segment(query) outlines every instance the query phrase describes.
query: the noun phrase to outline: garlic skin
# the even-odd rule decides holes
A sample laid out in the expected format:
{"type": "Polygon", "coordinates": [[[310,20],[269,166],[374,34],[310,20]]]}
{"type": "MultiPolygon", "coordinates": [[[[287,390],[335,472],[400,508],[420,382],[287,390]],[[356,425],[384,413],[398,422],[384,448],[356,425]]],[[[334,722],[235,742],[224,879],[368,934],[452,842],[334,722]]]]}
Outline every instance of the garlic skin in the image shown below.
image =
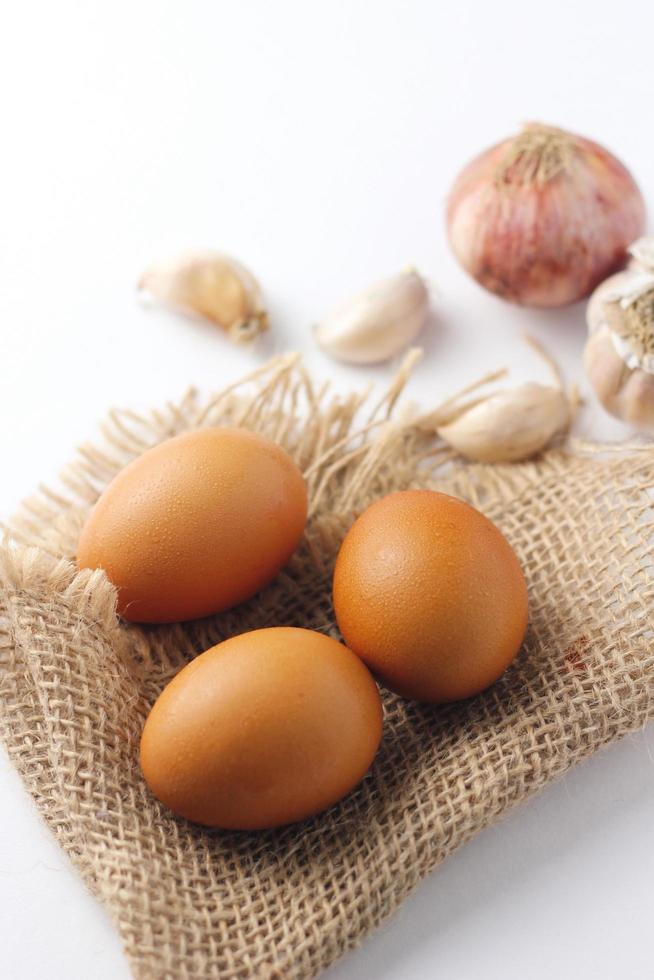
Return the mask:
{"type": "Polygon", "coordinates": [[[654,237],[643,237],[632,243],[628,250],[631,257],[630,267],[654,273],[654,237]]]}
{"type": "Polygon", "coordinates": [[[604,306],[605,300],[616,292],[628,288],[631,281],[631,270],[627,269],[611,276],[600,284],[591,295],[586,310],[586,321],[591,334],[600,328],[605,322],[604,306]]]}
{"type": "Polygon", "coordinates": [[[252,273],[241,263],[229,256],[209,250],[196,250],[153,265],[142,276],[137,287],[162,304],[185,313],[196,315],[221,327],[237,342],[250,340],[269,327],[259,285],[252,273]]]}
{"type": "Polygon", "coordinates": [[[613,332],[606,326],[602,326],[589,337],[584,352],[584,365],[586,373],[599,400],[605,409],[611,414],[644,433],[654,436],[654,375],[641,369],[632,369],[628,367],[615,345],[613,332]]]}
{"type": "Polygon", "coordinates": [[[448,201],[447,222],[451,246],[462,267],[485,288],[510,301],[529,306],[549,308],[567,305],[583,298],[625,261],[627,245],[643,232],[646,212],[642,195],[627,169],[608,151],[590,140],[553,127],[530,123],[519,134],[485,151],[465,168],[455,182],[448,201]]]}
{"type": "Polygon", "coordinates": [[[596,289],[589,302],[587,312],[589,336],[584,353],[584,365],[587,376],[600,402],[607,411],[642,432],[654,435],[654,239],[640,239],[631,246],[632,263],[627,269],[609,278],[596,289]]]}
{"type": "Polygon", "coordinates": [[[529,458],[545,448],[555,435],[569,427],[571,416],[569,400],[561,388],[535,383],[528,383],[495,393],[464,411],[451,422],[438,428],[437,434],[460,454],[471,460],[486,463],[514,462],[529,458]]]}
{"type": "Polygon", "coordinates": [[[414,270],[409,270],[378,282],[350,300],[321,322],[314,330],[314,338],[321,348],[336,359],[353,364],[370,364],[385,361],[393,357],[413,342],[422,329],[428,317],[430,300],[428,288],[423,278],[414,270]]]}

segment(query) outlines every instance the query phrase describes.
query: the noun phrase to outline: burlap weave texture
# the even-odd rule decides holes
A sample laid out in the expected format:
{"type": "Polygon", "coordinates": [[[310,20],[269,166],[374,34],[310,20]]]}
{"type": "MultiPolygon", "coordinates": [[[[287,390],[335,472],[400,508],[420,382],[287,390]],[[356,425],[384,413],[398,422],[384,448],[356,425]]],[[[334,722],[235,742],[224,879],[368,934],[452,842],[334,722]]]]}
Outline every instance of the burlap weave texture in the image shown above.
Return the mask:
{"type": "Polygon", "coordinates": [[[398,387],[381,402],[362,436],[352,435],[366,409],[364,396],[333,399],[315,390],[293,358],[283,358],[262,369],[254,380],[202,403],[193,395],[142,420],[127,412],[110,414],[103,451],[85,447],[67,472],[65,493],[42,491],[24,507],[0,556],[0,735],[43,816],[95,894],[106,904],[118,927],[135,976],[142,980],[311,978],[356,944],[403,900],[416,883],[458,846],[593,751],[645,723],[653,708],[651,545],[654,521],[649,490],[654,484],[654,450],[598,458],[553,451],[536,463],[498,467],[443,465],[397,403],[398,387]],[[327,813],[300,825],[268,833],[214,833],[174,818],[147,793],[137,763],[138,740],[147,710],[167,680],[191,657],[229,635],[268,625],[298,625],[336,633],[330,598],[331,569],[343,533],[357,513],[380,494],[412,485],[441,487],[474,503],[506,532],[526,571],[530,594],[530,627],[524,649],[508,673],[486,694],[448,708],[422,706],[385,694],[385,736],[373,769],[359,788],[327,813]],[[79,528],[100,491],[125,462],[164,438],[189,428],[214,424],[245,425],[283,443],[298,461],[310,484],[311,514],[305,541],[280,578],[251,602],[220,616],[182,625],[143,627],[120,623],[114,614],[115,594],[101,572],[77,572],[73,560],[79,528]]]}

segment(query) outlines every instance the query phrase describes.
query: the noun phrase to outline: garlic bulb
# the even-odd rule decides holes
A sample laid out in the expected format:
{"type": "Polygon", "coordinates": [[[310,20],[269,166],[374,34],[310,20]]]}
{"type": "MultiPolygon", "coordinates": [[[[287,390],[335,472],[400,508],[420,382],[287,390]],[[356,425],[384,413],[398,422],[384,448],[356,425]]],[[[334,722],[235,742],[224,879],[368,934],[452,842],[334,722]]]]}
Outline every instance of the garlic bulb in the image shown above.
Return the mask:
{"type": "Polygon", "coordinates": [[[429,314],[429,293],[424,280],[415,270],[410,270],[380,281],[352,299],[325,319],[315,328],[314,337],[321,348],[339,360],[357,364],[368,364],[388,360],[409,345],[423,328],[429,314]]]}
{"type": "Polygon", "coordinates": [[[194,314],[212,322],[224,329],[234,341],[250,340],[267,328],[267,315],[263,305],[260,287],[251,272],[238,261],[226,255],[208,250],[200,250],[187,253],[167,261],[153,265],[143,274],[138,287],[163,304],[186,313],[194,314]]]}
{"type": "Polygon", "coordinates": [[[594,142],[556,128],[531,123],[516,136],[502,142],[479,155],[459,174],[448,200],[447,221],[451,246],[460,263],[481,285],[508,300],[529,306],[554,307],[572,303],[584,297],[623,262],[628,244],[643,231],[645,216],[643,197],[628,171],[612,154],[594,142]]]}
{"type": "Polygon", "coordinates": [[[590,335],[584,353],[584,363],[587,375],[601,403],[610,413],[646,433],[654,434],[654,239],[640,239],[629,248],[633,261],[629,268],[611,277],[599,286],[588,303],[587,318],[590,335]]]}
{"type": "Polygon", "coordinates": [[[438,428],[438,435],[457,451],[471,460],[488,463],[511,462],[529,458],[544,448],[557,433],[567,428],[570,421],[570,407],[568,399],[562,390],[552,385],[527,383],[515,388],[497,392],[473,405],[449,423],[438,428]]]}

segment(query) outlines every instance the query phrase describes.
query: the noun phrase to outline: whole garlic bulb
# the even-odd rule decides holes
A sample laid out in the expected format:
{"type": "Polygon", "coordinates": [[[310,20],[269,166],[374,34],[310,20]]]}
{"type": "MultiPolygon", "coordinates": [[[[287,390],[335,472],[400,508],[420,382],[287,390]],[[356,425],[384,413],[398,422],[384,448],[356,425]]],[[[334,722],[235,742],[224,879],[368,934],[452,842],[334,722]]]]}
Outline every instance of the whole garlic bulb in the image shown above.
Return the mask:
{"type": "Polygon", "coordinates": [[[369,364],[388,360],[412,343],[425,324],[429,311],[429,291],[423,278],[415,270],[411,269],[376,283],[346,303],[325,319],[315,328],[314,337],[320,347],[336,359],[355,364],[369,364]]]}
{"type": "Polygon", "coordinates": [[[645,212],[643,198],[630,173],[610,152],[592,141],[553,127],[531,122],[522,132],[482,153],[465,168],[455,182],[448,201],[447,222],[451,246],[460,263],[482,286],[510,301],[535,307],[556,307],[572,303],[584,297],[623,262],[628,244],[643,232],[645,212]]]}
{"type": "Polygon", "coordinates": [[[587,317],[589,336],[584,353],[584,362],[586,373],[601,403],[610,413],[645,433],[654,434],[654,239],[640,239],[629,248],[632,259],[630,267],[606,280],[594,292],[588,304],[587,317]]]}
{"type": "Polygon", "coordinates": [[[210,321],[224,329],[234,341],[244,341],[252,339],[268,327],[268,323],[258,282],[249,270],[234,258],[211,250],[196,250],[153,265],[144,273],[138,287],[161,303],[183,312],[193,314],[210,321]]]}

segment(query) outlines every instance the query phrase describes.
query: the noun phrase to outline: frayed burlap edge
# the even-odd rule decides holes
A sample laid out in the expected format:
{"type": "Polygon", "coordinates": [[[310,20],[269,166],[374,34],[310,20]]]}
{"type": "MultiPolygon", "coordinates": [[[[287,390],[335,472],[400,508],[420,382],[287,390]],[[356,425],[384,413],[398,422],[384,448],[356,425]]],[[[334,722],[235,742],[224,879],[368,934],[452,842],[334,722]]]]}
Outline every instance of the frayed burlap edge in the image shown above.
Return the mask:
{"type": "Polygon", "coordinates": [[[341,397],[315,387],[294,356],[289,354],[205,402],[194,393],[146,417],[114,411],[103,427],[104,447],[85,446],[63,475],[61,490],[40,489],[12,522],[0,558],[0,655],[3,661],[0,734],[38,807],[93,892],[107,905],[119,929],[136,977],[311,977],[361,941],[452,850],[601,746],[643,725],[652,712],[654,657],[651,651],[651,566],[648,542],[654,529],[649,490],[654,481],[654,457],[648,449],[603,460],[554,450],[536,462],[517,466],[461,466],[443,446],[415,427],[413,413],[397,404],[410,364],[372,411],[370,392],[341,397]],[[408,485],[436,485],[474,502],[501,526],[516,548],[528,575],[532,622],[524,651],[504,678],[485,695],[459,705],[431,710],[385,694],[385,736],[378,760],[361,787],[328,813],[302,825],[264,834],[214,834],[173,819],[145,791],[135,760],[142,720],[158,691],[189,657],[226,636],[262,625],[289,623],[336,632],[329,600],[330,568],[343,533],[356,513],[377,496],[408,485]],[[115,618],[115,592],[101,572],[76,571],[73,561],[80,525],[102,489],[130,458],[179,431],[218,423],[253,428],[283,444],[303,468],[310,489],[311,515],[304,545],[276,582],[253,601],[220,617],[164,628],[127,627],[115,618]]]}

